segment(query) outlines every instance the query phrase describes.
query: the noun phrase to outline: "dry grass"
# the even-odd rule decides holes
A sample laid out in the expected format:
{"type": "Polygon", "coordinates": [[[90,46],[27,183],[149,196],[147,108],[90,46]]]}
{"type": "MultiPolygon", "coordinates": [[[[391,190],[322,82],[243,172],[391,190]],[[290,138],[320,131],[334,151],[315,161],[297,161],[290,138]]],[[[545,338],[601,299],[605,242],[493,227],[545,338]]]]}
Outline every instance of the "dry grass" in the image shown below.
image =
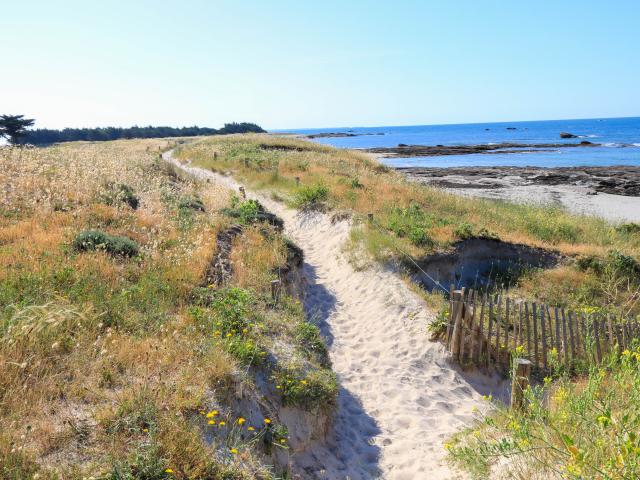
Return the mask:
{"type": "MultiPolygon", "coordinates": [[[[216,405],[232,417],[240,414],[223,405],[238,384],[253,381],[230,351],[212,338],[214,326],[193,315],[194,291],[198,291],[215,251],[216,233],[230,222],[216,211],[229,204],[229,192],[179,176],[158,159],[158,152],[169,144],[165,139],[67,144],[44,149],[0,149],[0,190],[4,193],[0,206],[0,385],[0,478],[30,478],[36,471],[41,478],[84,478],[89,475],[123,479],[145,467],[147,478],[270,478],[261,451],[248,444],[236,455],[230,453],[224,442],[205,443],[206,419],[198,412],[216,405]],[[71,247],[74,237],[83,230],[99,230],[136,241],[141,254],[132,258],[113,256],[103,251],[77,252],[71,247]],[[135,210],[124,200],[122,184],[139,200],[135,210]],[[195,197],[204,203],[205,213],[183,206],[195,197]]],[[[282,239],[276,234],[264,238],[257,227],[248,230],[233,251],[239,266],[232,281],[250,290],[260,287],[273,267],[282,261],[282,239]]],[[[262,334],[294,352],[297,346],[294,332],[283,338],[266,327],[262,334]]],[[[258,313],[269,308],[265,303],[252,305],[258,313]]],[[[298,308],[292,318],[304,322],[304,316],[298,308]]]]}
{"type": "MultiPolygon", "coordinates": [[[[553,250],[572,258],[594,255],[603,259],[614,250],[637,259],[640,255],[640,235],[620,230],[600,219],[573,215],[557,208],[513,204],[501,201],[464,198],[406,180],[403,176],[381,165],[367,154],[355,151],[337,149],[297,139],[264,135],[237,135],[204,139],[178,148],[177,156],[203,167],[233,174],[254,188],[270,190],[275,197],[283,199],[298,208],[305,198],[313,198],[320,187],[329,193],[320,206],[353,212],[355,221],[349,253],[356,266],[364,266],[371,261],[403,260],[406,253],[417,258],[448,247],[454,242],[469,236],[492,236],[507,242],[520,243],[553,250]],[[374,223],[366,222],[366,213],[374,213],[374,223]],[[296,186],[295,177],[300,178],[300,185],[296,186]]],[[[571,303],[574,307],[633,303],[638,288],[615,288],[616,294],[607,293],[611,279],[569,266],[570,262],[557,269],[534,273],[522,282],[520,293],[526,297],[535,296],[543,302],[562,304],[571,303]]]]}

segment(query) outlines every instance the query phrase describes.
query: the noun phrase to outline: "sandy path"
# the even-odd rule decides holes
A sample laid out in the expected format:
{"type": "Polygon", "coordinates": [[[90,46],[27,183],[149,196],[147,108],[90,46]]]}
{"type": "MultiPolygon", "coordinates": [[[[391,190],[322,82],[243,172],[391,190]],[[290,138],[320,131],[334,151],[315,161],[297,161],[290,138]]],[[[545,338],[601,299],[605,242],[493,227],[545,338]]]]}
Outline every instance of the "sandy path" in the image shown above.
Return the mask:
{"type": "MultiPolygon", "coordinates": [[[[500,385],[483,378],[463,375],[447,361],[443,347],[438,343],[429,342],[426,327],[431,315],[421,300],[394,274],[378,266],[356,272],[343,257],[341,248],[348,235],[350,224],[345,221],[332,224],[328,216],[321,214],[302,215],[263,195],[248,192],[250,197],[258,199],[264,206],[284,219],[286,232],[305,252],[304,273],[309,282],[304,304],[328,340],[333,367],[341,382],[338,411],[334,429],[325,445],[296,460],[296,470],[303,472],[300,478],[336,479],[448,479],[457,477],[445,464],[443,443],[447,437],[472,421],[472,407],[481,405],[481,394],[498,389],[500,385]]],[[[235,189],[239,186],[234,180],[202,169],[181,165],[187,171],[202,178],[207,178],[235,189]]],[[[165,158],[176,163],[168,152],[165,158]]]]}

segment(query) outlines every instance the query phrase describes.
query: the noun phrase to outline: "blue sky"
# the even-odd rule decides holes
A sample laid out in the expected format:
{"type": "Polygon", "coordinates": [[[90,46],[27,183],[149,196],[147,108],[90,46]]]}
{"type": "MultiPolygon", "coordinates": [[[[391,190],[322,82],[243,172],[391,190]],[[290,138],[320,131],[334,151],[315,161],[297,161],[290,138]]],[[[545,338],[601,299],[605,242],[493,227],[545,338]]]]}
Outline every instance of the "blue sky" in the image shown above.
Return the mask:
{"type": "Polygon", "coordinates": [[[426,124],[626,116],[640,116],[640,1],[464,1],[254,1],[11,1],[0,1],[0,41],[3,56],[0,79],[0,113],[23,113],[37,119],[37,126],[47,127],[149,124],[219,126],[228,121],[254,121],[270,129],[285,128],[426,124]]]}

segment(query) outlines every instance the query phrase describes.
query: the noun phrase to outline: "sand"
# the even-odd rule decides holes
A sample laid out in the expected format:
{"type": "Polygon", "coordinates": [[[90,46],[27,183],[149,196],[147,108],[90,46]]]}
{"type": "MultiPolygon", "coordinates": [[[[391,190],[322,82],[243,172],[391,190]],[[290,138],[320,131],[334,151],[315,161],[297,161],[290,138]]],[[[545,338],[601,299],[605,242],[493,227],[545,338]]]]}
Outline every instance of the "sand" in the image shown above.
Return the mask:
{"type": "MultiPolygon", "coordinates": [[[[442,345],[429,341],[426,327],[433,315],[418,296],[394,273],[377,266],[360,271],[355,271],[343,256],[342,247],[348,237],[350,222],[343,221],[332,224],[328,215],[317,213],[301,214],[265,196],[248,191],[248,196],[257,199],[268,209],[285,220],[285,232],[305,251],[304,273],[308,284],[304,301],[311,320],[319,325],[328,344],[332,363],[341,385],[335,422],[325,444],[306,454],[293,459],[295,479],[367,480],[377,478],[400,480],[441,479],[460,478],[460,474],[451,470],[445,460],[444,441],[475,418],[474,407],[486,410],[487,404],[481,398],[483,394],[504,395],[505,385],[500,379],[463,373],[451,363],[442,345]]],[[[231,178],[186,165],[180,166],[196,176],[236,189],[240,186],[231,178]]],[[[178,164],[167,152],[165,159],[178,164]]]]}
{"type": "Polygon", "coordinates": [[[550,186],[534,185],[518,186],[483,190],[475,189],[446,189],[451,192],[457,194],[487,198],[499,199],[519,203],[528,203],[559,206],[572,213],[598,217],[602,218],[612,223],[631,222],[640,223],[640,197],[625,196],[602,193],[595,195],[589,195],[590,189],[581,186],[565,185],[550,186]]]}

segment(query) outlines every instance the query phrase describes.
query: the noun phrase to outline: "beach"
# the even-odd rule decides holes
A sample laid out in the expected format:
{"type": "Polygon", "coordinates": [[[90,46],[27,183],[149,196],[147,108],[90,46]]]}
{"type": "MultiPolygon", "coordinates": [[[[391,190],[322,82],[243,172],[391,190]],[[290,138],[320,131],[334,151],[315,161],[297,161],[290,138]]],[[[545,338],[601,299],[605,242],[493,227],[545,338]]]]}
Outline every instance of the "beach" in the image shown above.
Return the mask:
{"type": "Polygon", "coordinates": [[[570,167],[564,168],[468,167],[442,168],[400,167],[396,169],[412,180],[436,187],[455,194],[508,201],[518,203],[558,206],[576,214],[600,217],[613,223],[640,222],[640,197],[637,192],[640,187],[640,167],[594,167],[590,168],[570,167]]]}

